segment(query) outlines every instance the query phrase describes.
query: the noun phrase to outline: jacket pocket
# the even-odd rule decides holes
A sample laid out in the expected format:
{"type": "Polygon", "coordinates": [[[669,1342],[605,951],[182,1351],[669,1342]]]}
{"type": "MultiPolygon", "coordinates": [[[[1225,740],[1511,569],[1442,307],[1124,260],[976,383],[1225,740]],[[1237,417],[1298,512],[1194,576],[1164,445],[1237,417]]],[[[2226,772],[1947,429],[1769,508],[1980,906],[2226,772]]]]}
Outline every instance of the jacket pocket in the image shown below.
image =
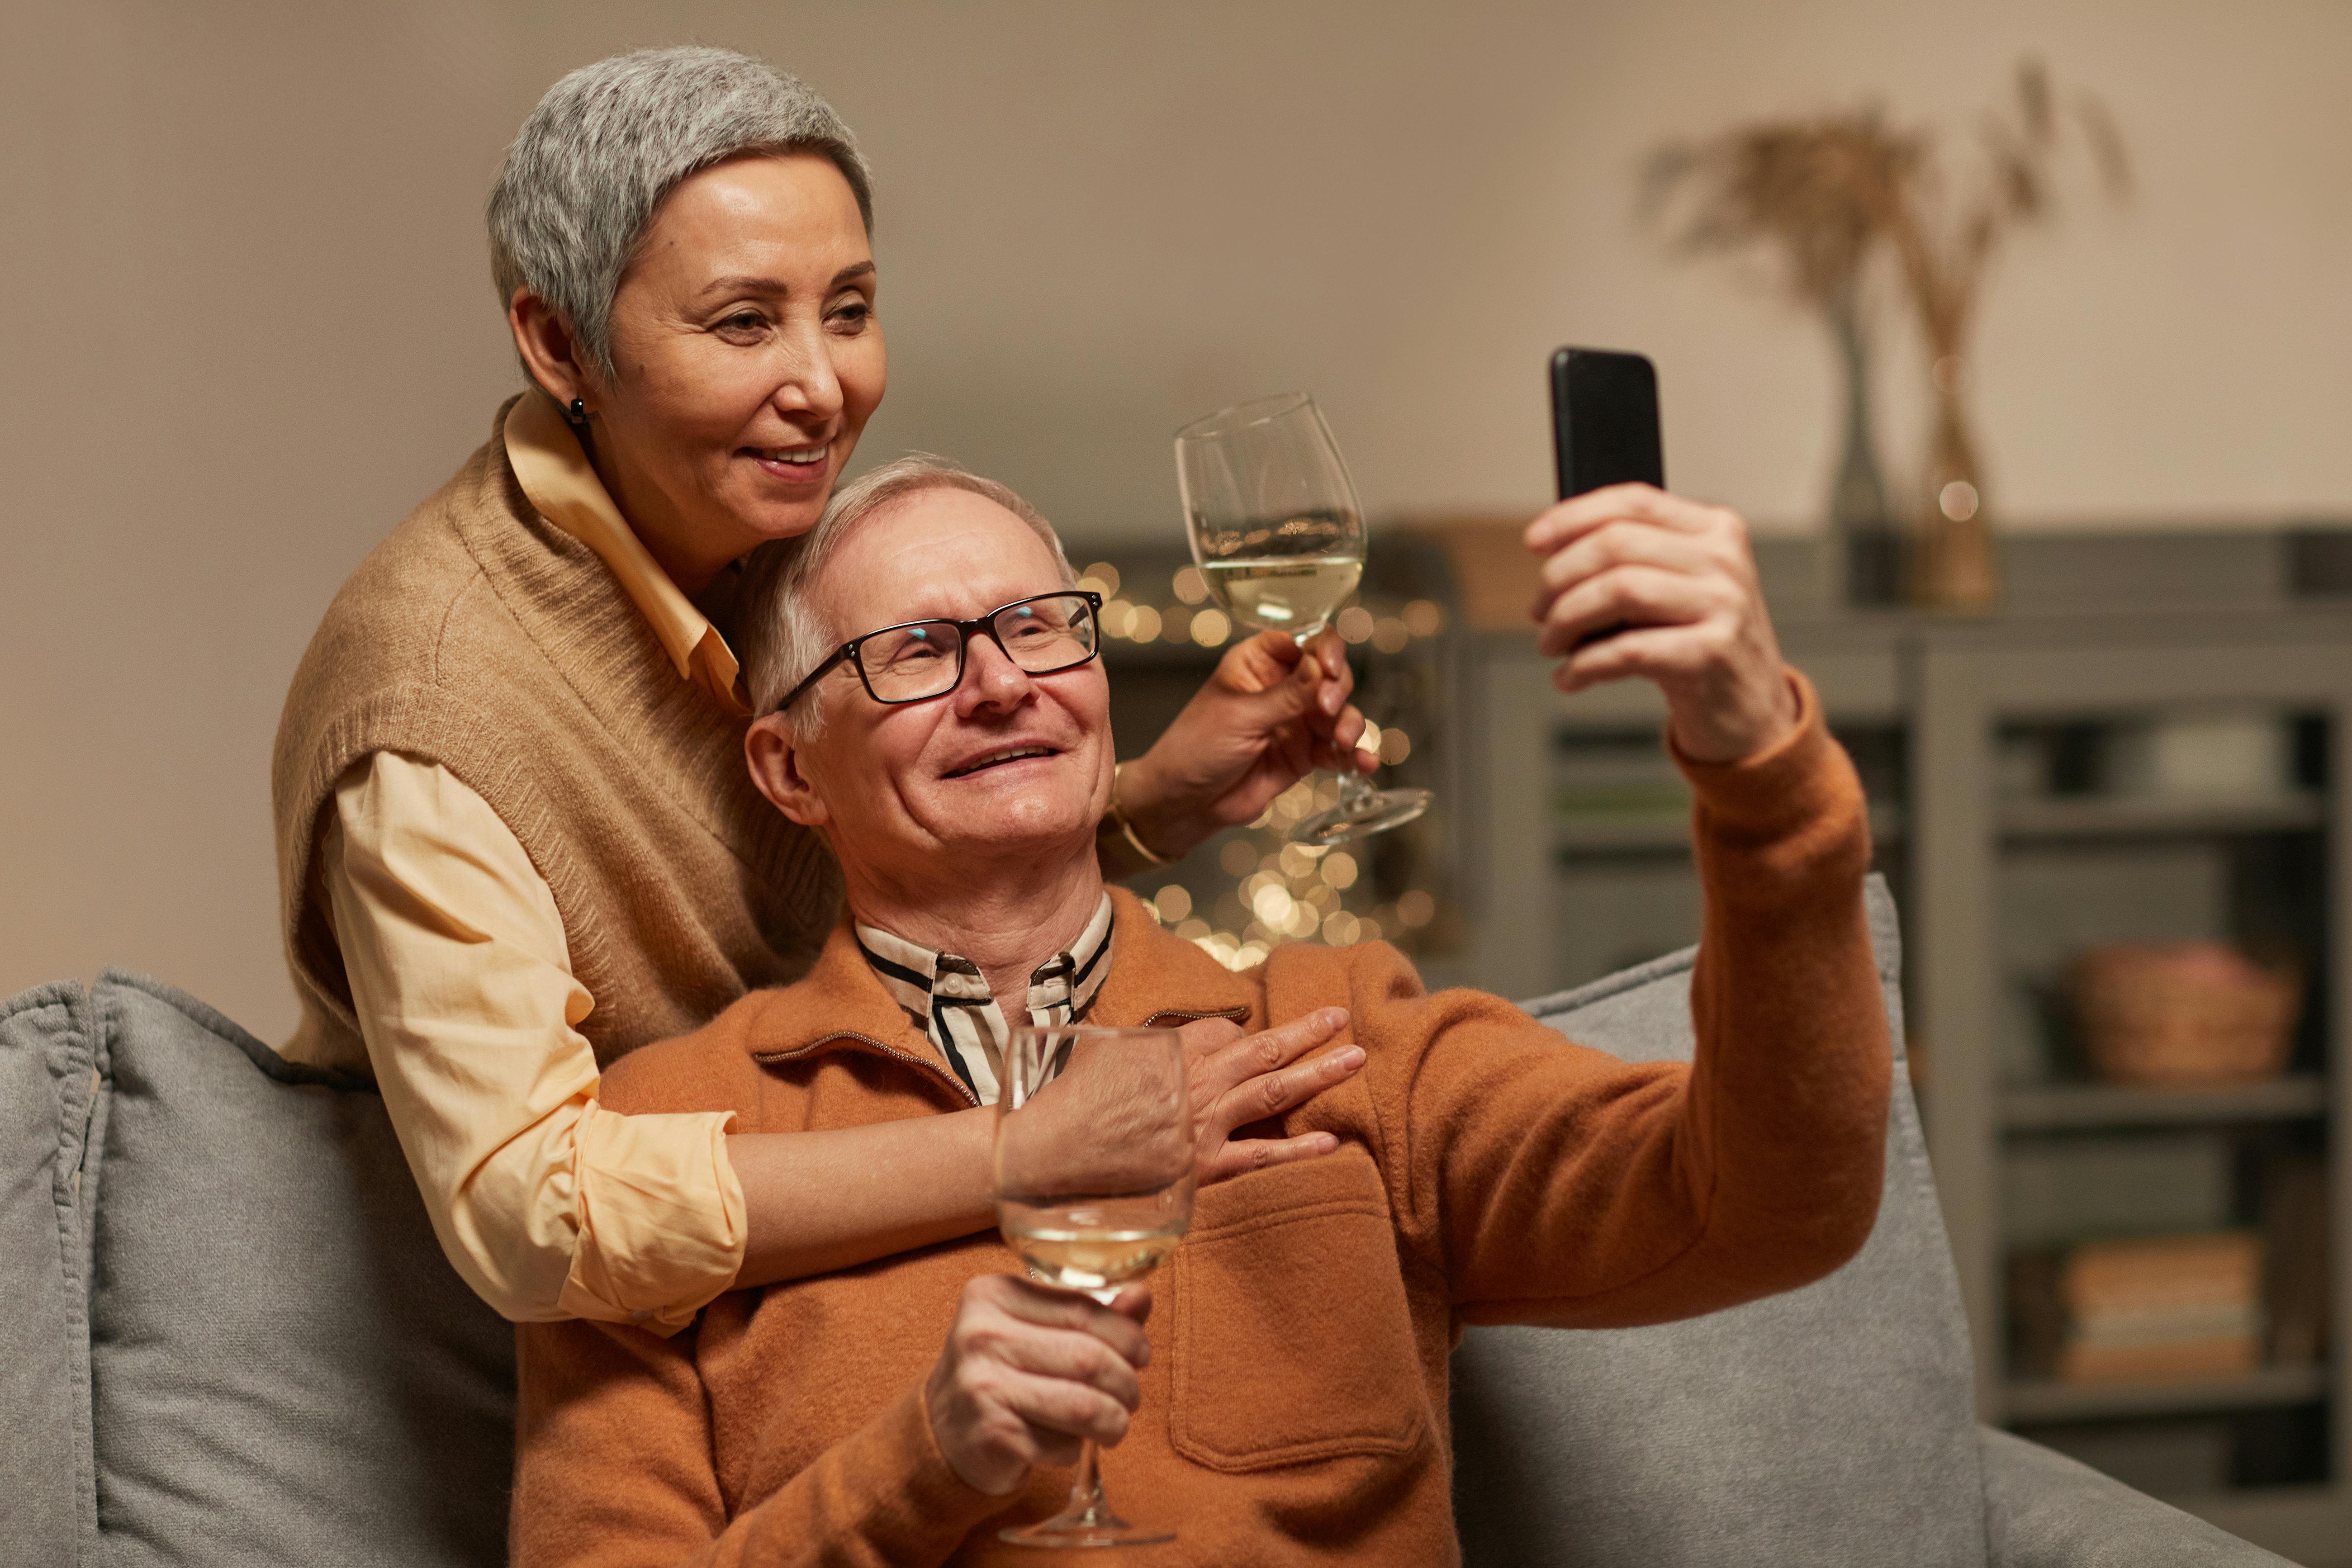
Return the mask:
{"type": "Polygon", "coordinates": [[[1191,1231],[1172,1259],[1171,1441],[1177,1453],[1211,1469],[1245,1471],[1344,1457],[1397,1455],[1415,1447],[1428,1429],[1427,1397],[1383,1184],[1370,1154],[1352,1145],[1323,1159],[1244,1176],[1200,1192],[1191,1231]]]}

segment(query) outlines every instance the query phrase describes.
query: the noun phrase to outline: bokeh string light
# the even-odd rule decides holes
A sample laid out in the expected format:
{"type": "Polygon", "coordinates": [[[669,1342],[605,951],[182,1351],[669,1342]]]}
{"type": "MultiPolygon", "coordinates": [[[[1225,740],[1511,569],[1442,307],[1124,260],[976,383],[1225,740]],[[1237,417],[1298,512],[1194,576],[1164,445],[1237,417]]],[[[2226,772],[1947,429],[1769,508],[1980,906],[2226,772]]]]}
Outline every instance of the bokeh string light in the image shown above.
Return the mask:
{"type": "MultiPolygon", "coordinates": [[[[1390,899],[1378,899],[1358,845],[1328,848],[1287,843],[1286,834],[1297,822],[1337,804],[1336,781],[1323,774],[1302,780],[1277,796],[1264,814],[1221,846],[1216,862],[1226,881],[1213,897],[1202,898],[1178,881],[1160,886],[1146,901],[1161,923],[1235,971],[1254,967],[1285,942],[1318,942],[1337,947],[1364,941],[1409,939],[1431,926],[1439,910],[1431,889],[1411,886],[1390,899]]],[[[1189,563],[1172,573],[1165,596],[1145,591],[1145,584],[1099,560],[1085,567],[1078,586],[1104,595],[1103,632],[1113,642],[1185,644],[1216,649],[1234,636],[1231,618],[1213,605],[1199,570],[1189,563]]],[[[1349,605],[1334,617],[1333,627],[1346,642],[1392,657],[1446,630],[1446,611],[1434,600],[1417,598],[1401,604],[1349,605]]],[[[1359,744],[1390,766],[1413,755],[1414,742],[1402,726],[1369,724],[1359,744]]]]}

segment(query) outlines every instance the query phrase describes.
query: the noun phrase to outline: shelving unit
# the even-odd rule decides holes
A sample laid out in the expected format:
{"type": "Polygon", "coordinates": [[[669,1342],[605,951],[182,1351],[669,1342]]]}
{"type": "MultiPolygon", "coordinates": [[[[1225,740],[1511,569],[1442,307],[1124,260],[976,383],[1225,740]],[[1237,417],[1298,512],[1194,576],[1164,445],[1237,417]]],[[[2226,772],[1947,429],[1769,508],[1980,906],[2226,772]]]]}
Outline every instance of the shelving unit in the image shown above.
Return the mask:
{"type": "MultiPolygon", "coordinates": [[[[2105,536],[2012,542],[2008,613],[1973,623],[1825,608],[1807,551],[1767,542],[1759,555],[1785,649],[1819,688],[1832,727],[1864,763],[1878,858],[1905,909],[1906,1001],[1918,1089],[1976,1350],[1980,1415],[2115,1467],[2133,1434],[2273,1485],[2153,1484],[2172,1500],[2294,1559],[2339,1557],[2352,1536],[2352,1075],[2342,1068],[2352,1031],[2352,597],[2297,593],[2290,536],[2105,536]],[[2327,1357],[2316,1364],[2262,1364],[2244,1375],[2160,1384],[2068,1384],[2013,1368],[2007,1294],[2011,1252],[2034,1246],[2004,1205],[2031,1162],[2100,1145],[2149,1152],[2195,1148],[2220,1176],[2229,1225],[2255,1219],[2265,1160],[2284,1151],[2322,1158],[2332,1279],[2327,1357]],[[2287,1074],[2260,1084],[2163,1091],[2091,1082],[2039,1021],[2057,1006],[2057,970],[2021,968],[2032,947],[2200,935],[2242,941],[2285,933],[2305,953],[2314,1016],[2287,1074]],[[2003,795],[2002,737],[2021,726],[2095,726],[2209,707],[2296,715],[2317,775],[2263,795],[2219,800],[2003,795]],[[2070,897],[2069,878],[2109,879],[2105,905],[2070,897]]],[[[1698,905],[1685,824],[1668,809],[1563,819],[1557,811],[1578,750],[1654,735],[1664,708],[1650,688],[1622,685],[1563,699],[1521,630],[1500,621],[1455,658],[1462,754],[1443,784],[1465,816],[1463,980],[1515,995],[1539,995],[1696,939],[1698,905]]]]}
{"type": "MultiPolygon", "coordinates": [[[[2084,1083],[2014,1084],[2016,1017],[2013,937],[2021,880],[2092,866],[2193,883],[2199,866],[2226,904],[2244,903],[2237,866],[2311,859],[2323,906],[2305,938],[2318,978],[2352,975],[2352,922],[2343,919],[2352,872],[2346,850],[2347,721],[2352,721],[2352,631],[2337,615],[2283,614],[2098,617],[1932,628],[1919,643],[1915,910],[1921,1019],[1932,1030],[1937,1073],[1926,1102],[1929,1137],[1977,1343],[1980,1405],[1989,1417],[2045,1436],[2048,1428],[2168,1420],[2175,1434],[2200,1417],[2216,1432],[2266,1434],[2267,1486],[2232,1488],[2173,1500],[2293,1557],[2336,1550],[2352,1536],[2352,1409],[2340,1353],[2325,1365],[2267,1365],[2244,1377],[2148,1385],[2077,1386],[2010,1375],[2004,1277],[2011,1243],[2002,1201],[2004,1173],[2024,1138],[2127,1139],[2161,1127],[2216,1140],[2240,1170],[2233,1214],[2244,1222],[2258,1203],[2242,1167],[2285,1138],[2329,1161],[2333,1251],[2341,1259],[2348,1192],[2341,1129],[2352,1124],[2338,1043],[2352,1036],[2344,984],[2315,986],[2313,1047],[2288,1077],[2243,1088],[2171,1093],[2084,1083]],[[2306,716],[2327,733],[2326,785],[2261,799],[2210,803],[2096,798],[1997,802],[1990,787],[1994,742],[2002,726],[2032,721],[2112,721],[2206,705],[2306,716]]],[[[2246,910],[2215,910],[2216,936],[2236,936],[2246,910]]],[[[2347,1344],[2342,1289],[2333,1306],[2334,1345],[2347,1344]]]]}

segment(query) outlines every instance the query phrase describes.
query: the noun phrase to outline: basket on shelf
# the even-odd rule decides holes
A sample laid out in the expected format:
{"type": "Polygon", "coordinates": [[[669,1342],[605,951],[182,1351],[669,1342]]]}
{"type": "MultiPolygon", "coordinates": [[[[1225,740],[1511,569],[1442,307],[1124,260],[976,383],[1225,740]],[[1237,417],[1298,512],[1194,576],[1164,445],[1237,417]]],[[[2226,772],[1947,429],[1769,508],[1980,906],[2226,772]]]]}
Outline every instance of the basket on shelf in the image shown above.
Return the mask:
{"type": "Polygon", "coordinates": [[[2302,1002],[2302,976],[2293,966],[2265,967],[2217,942],[2093,947],[2076,958],[2071,986],[2088,1058],[2099,1076],[2109,1082],[2156,1087],[2189,1087],[2252,1082],[2276,1076],[2285,1067],[2302,1002]]]}

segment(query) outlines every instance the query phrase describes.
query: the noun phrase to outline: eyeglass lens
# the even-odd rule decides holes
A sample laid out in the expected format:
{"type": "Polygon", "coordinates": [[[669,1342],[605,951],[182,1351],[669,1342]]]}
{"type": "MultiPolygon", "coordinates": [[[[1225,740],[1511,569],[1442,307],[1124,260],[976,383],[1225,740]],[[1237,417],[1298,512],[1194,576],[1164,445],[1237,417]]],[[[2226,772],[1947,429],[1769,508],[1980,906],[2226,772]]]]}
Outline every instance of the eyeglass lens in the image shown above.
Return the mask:
{"type": "MultiPolygon", "coordinates": [[[[961,678],[963,652],[961,629],[952,621],[936,621],[888,628],[860,640],[856,650],[860,668],[875,696],[886,701],[908,701],[940,695],[952,689],[961,678]]],[[[1007,656],[1023,670],[1034,674],[1050,673],[1083,663],[1095,652],[1097,633],[1093,609],[1084,596],[1073,594],[1023,601],[997,611],[990,623],[1007,656]]]]}

